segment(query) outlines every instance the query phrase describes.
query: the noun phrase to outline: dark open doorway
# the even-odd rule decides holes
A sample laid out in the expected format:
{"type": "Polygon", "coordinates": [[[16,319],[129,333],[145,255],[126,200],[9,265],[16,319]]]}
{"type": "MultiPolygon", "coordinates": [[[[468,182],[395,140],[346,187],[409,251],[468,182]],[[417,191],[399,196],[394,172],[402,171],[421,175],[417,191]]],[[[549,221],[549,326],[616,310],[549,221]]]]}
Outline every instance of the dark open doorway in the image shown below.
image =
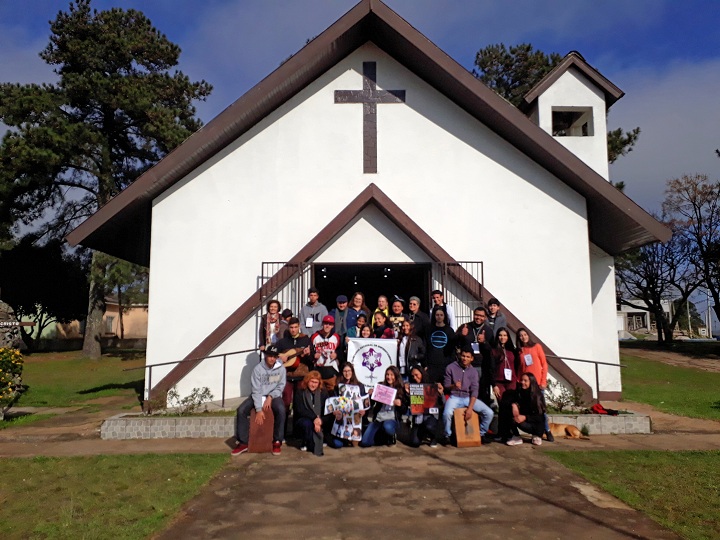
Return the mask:
{"type": "Polygon", "coordinates": [[[329,310],[337,306],[335,300],[338,295],[345,294],[349,299],[355,291],[360,291],[365,295],[367,306],[372,309],[376,308],[378,295],[386,295],[392,304],[393,295],[397,295],[405,300],[406,309],[409,297],[414,295],[422,299],[428,299],[430,291],[430,279],[431,265],[420,263],[394,263],[378,264],[350,263],[313,264],[313,282],[320,292],[320,301],[326,305],[329,310]]]}

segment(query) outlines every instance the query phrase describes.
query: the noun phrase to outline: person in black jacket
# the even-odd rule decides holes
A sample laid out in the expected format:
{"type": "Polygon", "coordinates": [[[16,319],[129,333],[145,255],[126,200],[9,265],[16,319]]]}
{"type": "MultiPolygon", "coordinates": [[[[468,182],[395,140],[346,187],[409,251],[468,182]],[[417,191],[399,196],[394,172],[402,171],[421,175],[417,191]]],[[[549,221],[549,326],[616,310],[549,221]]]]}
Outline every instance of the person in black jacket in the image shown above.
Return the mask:
{"type": "Polygon", "coordinates": [[[491,391],[495,381],[495,365],[492,358],[491,350],[494,345],[493,332],[487,322],[487,310],[483,307],[477,307],[473,312],[473,321],[460,326],[456,333],[458,347],[471,346],[473,353],[473,359],[472,366],[476,368],[480,376],[479,399],[489,406],[492,404],[491,391]]]}
{"type": "Polygon", "coordinates": [[[410,321],[404,320],[401,326],[401,333],[398,339],[398,354],[397,359],[398,367],[404,380],[408,376],[410,367],[416,364],[425,365],[425,358],[426,350],[424,342],[415,335],[414,328],[410,321]]]}
{"type": "Polygon", "coordinates": [[[416,295],[409,298],[409,312],[406,319],[413,323],[416,335],[423,340],[427,349],[431,323],[428,315],[420,310],[420,300],[416,295]]]}
{"type": "MultiPolygon", "coordinates": [[[[437,400],[435,404],[437,411],[428,413],[418,414],[413,414],[410,435],[410,446],[419,447],[424,439],[429,439],[429,447],[437,447],[438,430],[440,429],[439,416],[439,411],[443,404],[442,396],[444,391],[442,384],[437,383],[437,400]]],[[[422,366],[414,365],[409,372],[409,382],[405,384],[405,397],[406,405],[410,408],[410,384],[429,384],[430,382],[426,371],[422,366]]]]}
{"type": "Polygon", "coordinates": [[[333,419],[331,415],[324,415],[325,404],[328,395],[322,384],[322,378],[318,371],[313,370],[306,374],[298,391],[294,394],[293,409],[295,428],[301,439],[302,443],[301,450],[311,451],[318,456],[322,456],[324,435],[328,431],[333,419]]]}
{"type": "Polygon", "coordinates": [[[445,371],[447,366],[455,361],[456,357],[455,347],[456,339],[452,328],[446,324],[444,311],[439,309],[434,312],[434,323],[431,327],[428,342],[426,356],[426,365],[429,378],[431,383],[438,383],[444,380],[445,371]]]}
{"type": "Polygon", "coordinates": [[[518,429],[531,434],[532,436],[532,445],[542,445],[542,436],[545,431],[545,420],[544,416],[546,409],[544,398],[536,379],[532,373],[524,373],[520,379],[520,387],[517,391],[517,402],[512,404],[512,411],[514,424],[512,429],[514,435],[512,439],[508,440],[506,444],[511,446],[521,444],[523,442],[519,435],[518,429]]]}

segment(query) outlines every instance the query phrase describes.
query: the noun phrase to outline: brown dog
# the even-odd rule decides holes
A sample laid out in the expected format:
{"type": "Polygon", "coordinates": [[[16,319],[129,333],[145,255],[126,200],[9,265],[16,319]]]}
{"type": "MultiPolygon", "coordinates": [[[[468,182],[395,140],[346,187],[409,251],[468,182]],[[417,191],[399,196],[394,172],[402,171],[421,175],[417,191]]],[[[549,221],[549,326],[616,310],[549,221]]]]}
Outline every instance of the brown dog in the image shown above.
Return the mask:
{"type": "Polygon", "coordinates": [[[575,426],[567,424],[563,424],[549,423],[550,431],[554,437],[563,437],[567,439],[589,439],[589,437],[582,435],[581,431],[575,426]]]}

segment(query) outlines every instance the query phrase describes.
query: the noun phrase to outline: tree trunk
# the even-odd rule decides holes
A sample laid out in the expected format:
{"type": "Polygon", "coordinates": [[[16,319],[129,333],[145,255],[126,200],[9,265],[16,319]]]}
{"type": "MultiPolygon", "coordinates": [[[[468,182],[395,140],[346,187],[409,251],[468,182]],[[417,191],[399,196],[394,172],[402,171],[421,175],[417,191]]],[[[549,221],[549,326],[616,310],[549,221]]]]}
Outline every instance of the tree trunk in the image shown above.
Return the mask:
{"type": "Polygon", "coordinates": [[[119,312],[118,314],[119,320],[120,340],[124,339],[124,331],[123,312],[123,308],[121,292],[121,287],[118,283],[117,289],[118,299],[118,307],[119,312]]]}
{"type": "Polygon", "coordinates": [[[90,276],[91,281],[90,286],[88,311],[85,328],[83,346],[83,355],[90,358],[100,358],[101,354],[101,344],[103,316],[105,310],[104,293],[104,289],[94,276],[103,275],[104,269],[97,261],[96,253],[93,253],[90,276]]]}

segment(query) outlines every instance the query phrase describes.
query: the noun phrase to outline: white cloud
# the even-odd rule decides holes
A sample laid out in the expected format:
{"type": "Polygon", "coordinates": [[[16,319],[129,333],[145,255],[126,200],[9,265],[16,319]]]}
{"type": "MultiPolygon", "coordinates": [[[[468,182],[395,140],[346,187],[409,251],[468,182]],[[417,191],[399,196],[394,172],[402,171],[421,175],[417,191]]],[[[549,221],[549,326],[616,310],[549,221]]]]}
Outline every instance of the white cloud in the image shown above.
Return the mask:
{"type": "Polygon", "coordinates": [[[718,89],[720,85],[720,59],[698,63],[676,63],[659,72],[637,70],[613,74],[613,80],[621,81],[626,94],[611,110],[609,120],[611,128],[620,127],[630,129],[640,125],[642,131],[635,149],[628,155],[619,159],[611,168],[611,179],[623,180],[627,183],[626,193],[643,207],[650,210],[658,209],[663,198],[666,181],[684,174],[707,173],[713,178],[720,178],[720,160],[713,151],[720,146],[720,107],[718,103],[718,89]]]}

